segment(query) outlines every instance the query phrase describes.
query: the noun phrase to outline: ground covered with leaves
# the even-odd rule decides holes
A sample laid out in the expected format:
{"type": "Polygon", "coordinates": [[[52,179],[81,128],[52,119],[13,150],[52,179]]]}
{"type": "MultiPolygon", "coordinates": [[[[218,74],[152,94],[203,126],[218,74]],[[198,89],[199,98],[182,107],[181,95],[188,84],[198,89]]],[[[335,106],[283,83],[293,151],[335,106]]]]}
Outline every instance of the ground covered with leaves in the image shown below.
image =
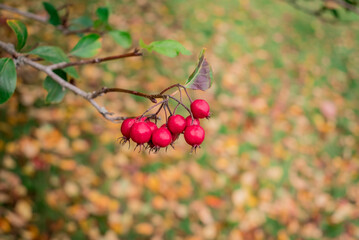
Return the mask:
{"type": "MultiPolygon", "coordinates": [[[[154,53],[146,53],[144,57],[120,60],[101,64],[78,67],[80,77],[75,84],[89,91],[98,89],[103,86],[124,88],[150,93],[157,93],[170,84],[184,83],[195,66],[198,54],[205,46],[207,59],[213,68],[215,82],[207,92],[189,91],[194,98],[204,98],[210,103],[212,115],[211,120],[202,120],[201,124],[206,131],[206,139],[197,153],[193,155],[182,137],[173,149],[155,154],[141,153],[117,144],[116,139],[121,136],[120,125],[105,120],[83,99],[69,92],[60,104],[45,104],[46,91],[41,87],[46,76],[27,67],[20,70],[15,95],[0,108],[0,239],[184,239],[189,240],[214,239],[359,239],[359,18],[352,14],[333,24],[326,23],[295,9],[281,1],[249,0],[240,1],[228,0],[214,2],[201,0],[188,2],[180,0],[170,1],[125,0],[120,2],[106,1],[111,10],[110,24],[131,33],[134,48],[141,38],[146,43],[158,40],[173,39],[183,44],[193,55],[171,58],[154,53]]],[[[151,105],[150,100],[119,93],[111,93],[101,98],[101,103],[109,110],[124,116],[138,116],[151,105]]],[[[72,49],[79,39],[76,35],[64,36],[50,26],[26,21],[29,33],[29,42],[50,44],[67,50],[72,49]]],[[[93,16],[100,3],[74,0],[71,14],[93,16]]],[[[23,10],[46,14],[38,1],[22,1],[14,0],[7,3],[23,10]]],[[[107,37],[103,37],[101,56],[128,51],[107,37]]],[[[2,40],[16,41],[13,32],[2,25],[0,32],[2,40]]],[[[185,116],[185,110],[179,109],[185,116]]]]}

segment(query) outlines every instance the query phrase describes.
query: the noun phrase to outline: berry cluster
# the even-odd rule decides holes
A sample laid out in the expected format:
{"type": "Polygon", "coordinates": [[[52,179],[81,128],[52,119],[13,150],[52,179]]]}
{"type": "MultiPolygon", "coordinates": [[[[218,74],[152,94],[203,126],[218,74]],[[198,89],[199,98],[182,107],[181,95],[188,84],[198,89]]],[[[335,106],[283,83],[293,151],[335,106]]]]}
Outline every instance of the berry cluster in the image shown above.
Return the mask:
{"type": "MultiPolygon", "coordinates": [[[[168,102],[162,103],[167,107],[171,114],[166,120],[166,123],[159,127],[158,127],[156,123],[150,121],[150,117],[142,116],[135,118],[129,118],[123,121],[121,128],[121,132],[123,135],[121,142],[125,143],[131,140],[135,142],[140,149],[144,146],[151,151],[157,152],[161,148],[166,148],[169,146],[173,147],[173,143],[179,138],[180,134],[184,134],[185,141],[194,149],[198,148],[205,138],[205,131],[200,125],[199,119],[205,118],[209,118],[210,114],[210,109],[208,104],[205,100],[197,99],[191,103],[189,112],[191,114],[185,118],[182,116],[174,113],[172,114],[167,103],[168,102]]],[[[157,121],[157,117],[155,116],[155,121],[157,121]]],[[[155,114],[157,115],[159,111],[155,114]]]]}

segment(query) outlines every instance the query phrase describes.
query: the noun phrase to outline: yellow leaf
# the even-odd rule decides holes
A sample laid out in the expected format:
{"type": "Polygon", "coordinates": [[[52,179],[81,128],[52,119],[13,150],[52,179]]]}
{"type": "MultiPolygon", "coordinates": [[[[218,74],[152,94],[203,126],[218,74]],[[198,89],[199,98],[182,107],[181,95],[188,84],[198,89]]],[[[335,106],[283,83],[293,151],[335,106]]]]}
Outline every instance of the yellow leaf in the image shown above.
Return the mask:
{"type": "Polygon", "coordinates": [[[20,151],[28,158],[32,158],[36,156],[40,151],[40,145],[38,141],[29,137],[24,137],[19,141],[20,151]]]}
{"type": "Polygon", "coordinates": [[[229,240],[243,240],[242,233],[239,231],[241,230],[235,229],[231,231],[229,235],[229,240]]]}
{"type": "Polygon", "coordinates": [[[0,218],[0,227],[1,231],[6,233],[10,231],[11,230],[11,226],[8,221],[4,218],[0,218]]]}
{"type": "Polygon", "coordinates": [[[89,144],[86,140],[81,139],[77,139],[72,143],[72,147],[75,152],[86,152],[89,148],[90,147],[89,144]]]}
{"type": "Polygon", "coordinates": [[[30,205],[27,201],[23,200],[19,200],[16,205],[15,210],[22,218],[28,221],[29,220],[32,218],[32,209],[30,205]]]}
{"type": "Polygon", "coordinates": [[[75,170],[75,169],[77,165],[75,161],[73,160],[61,160],[59,164],[59,166],[62,170],[71,171],[75,170]]]}
{"type": "Polygon", "coordinates": [[[135,228],[137,233],[144,235],[150,235],[152,234],[154,230],[152,225],[148,223],[139,223],[141,224],[137,224],[135,228]]]}
{"type": "Polygon", "coordinates": [[[152,204],[153,208],[157,210],[161,210],[165,208],[166,206],[166,200],[162,197],[158,195],[156,196],[152,199],[152,204]]]}
{"type": "Polygon", "coordinates": [[[153,176],[149,176],[147,180],[146,184],[149,189],[154,192],[158,192],[160,188],[160,182],[158,178],[159,177],[153,176]]]}

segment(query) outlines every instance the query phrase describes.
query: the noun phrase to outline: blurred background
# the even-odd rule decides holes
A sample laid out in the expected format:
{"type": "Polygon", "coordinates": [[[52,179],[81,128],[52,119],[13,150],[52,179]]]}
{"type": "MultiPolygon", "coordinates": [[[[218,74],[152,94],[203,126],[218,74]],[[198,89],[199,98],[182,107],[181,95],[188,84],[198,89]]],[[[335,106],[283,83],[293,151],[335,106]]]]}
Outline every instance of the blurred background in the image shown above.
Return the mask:
{"type": "MultiPolygon", "coordinates": [[[[203,47],[207,48],[206,57],[214,72],[214,85],[206,92],[189,90],[192,98],[204,98],[210,103],[212,118],[201,122],[207,137],[195,155],[181,136],[174,149],[155,154],[133,151],[134,145],[129,149],[115,142],[121,136],[120,125],[105,120],[83,99],[69,92],[60,104],[49,105],[44,102],[46,91],[41,87],[45,76],[28,67],[20,68],[17,88],[13,97],[0,108],[0,239],[182,239],[191,240],[214,239],[359,239],[359,16],[338,7],[336,14],[324,15],[329,21],[294,7],[286,1],[247,0],[195,1],[175,0],[171,1],[127,0],[87,1],[73,0],[70,17],[93,16],[98,6],[108,6],[111,10],[110,23],[117,28],[132,33],[133,49],[141,38],[146,43],[157,40],[172,39],[177,40],[193,53],[189,56],[167,57],[154,53],[147,53],[141,58],[132,58],[77,68],[81,76],[75,84],[88,91],[96,90],[104,86],[125,88],[154,94],[172,84],[184,82],[196,66],[197,56],[203,47]]],[[[52,27],[24,19],[29,32],[29,45],[39,42],[44,45],[59,46],[67,52],[79,41],[78,35],[64,36],[52,27]]],[[[98,99],[109,110],[123,116],[138,116],[151,105],[151,101],[124,94],[112,93],[98,99]]],[[[40,1],[13,0],[1,3],[46,16],[40,1]]],[[[108,37],[104,37],[100,56],[127,52],[108,37]]],[[[14,34],[2,23],[0,33],[2,41],[16,41],[14,34]]],[[[11,13],[0,11],[1,17],[14,17],[11,13]]],[[[64,1],[50,1],[55,5],[62,5],[64,1]]]]}

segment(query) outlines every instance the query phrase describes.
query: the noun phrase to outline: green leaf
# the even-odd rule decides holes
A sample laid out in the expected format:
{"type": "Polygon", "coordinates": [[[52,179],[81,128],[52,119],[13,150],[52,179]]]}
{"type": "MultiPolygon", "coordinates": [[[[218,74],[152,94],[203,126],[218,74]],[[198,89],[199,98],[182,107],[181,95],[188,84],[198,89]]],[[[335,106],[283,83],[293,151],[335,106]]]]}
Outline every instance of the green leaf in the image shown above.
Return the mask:
{"type": "Polygon", "coordinates": [[[132,39],[130,33],[129,33],[125,31],[114,30],[109,32],[110,36],[114,39],[116,43],[125,48],[127,48],[131,47],[132,43],[132,39]]]}
{"type": "Polygon", "coordinates": [[[45,9],[49,15],[50,17],[48,21],[49,21],[49,23],[55,26],[59,25],[61,24],[61,20],[60,18],[57,10],[51,3],[47,2],[43,2],[43,5],[45,9]]]}
{"type": "Polygon", "coordinates": [[[331,9],[332,14],[335,18],[340,19],[340,17],[339,13],[337,9],[331,9]]]}
{"type": "Polygon", "coordinates": [[[180,53],[184,55],[191,55],[191,52],[184,47],[183,45],[178,42],[174,40],[169,40],[157,41],[153,42],[148,45],[146,45],[141,39],[139,43],[142,48],[149,50],[149,52],[156,51],[156,52],[169,57],[175,57],[179,55],[180,53]]]}
{"type": "Polygon", "coordinates": [[[140,38],[139,43],[140,47],[144,49],[149,50],[149,46],[145,44],[143,40],[141,39],[140,38]]]}
{"type": "Polygon", "coordinates": [[[263,227],[266,231],[267,232],[273,235],[277,236],[278,232],[285,227],[277,220],[272,218],[267,217],[266,221],[263,227]]]}
{"type": "Polygon", "coordinates": [[[152,163],[144,166],[144,167],[141,168],[141,172],[150,173],[154,173],[156,172],[165,166],[165,164],[161,162],[155,162],[157,163],[152,163]]]}
{"type": "Polygon", "coordinates": [[[187,234],[191,234],[192,233],[191,228],[191,223],[188,217],[186,218],[181,221],[180,220],[179,227],[179,228],[187,234]]]}
{"type": "Polygon", "coordinates": [[[11,97],[15,90],[16,86],[17,77],[16,72],[16,68],[14,63],[12,59],[10,58],[1,58],[0,61],[0,104],[4,103],[5,102],[11,97]]]}
{"type": "MultiPolygon", "coordinates": [[[[62,101],[66,93],[66,89],[65,89],[59,84],[51,78],[52,77],[47,76],[43,84],[43,86],[47,91],[48,93],[45,100],[46,103],[58,103],[62,101]]],[[[63,70],[59,69],[53,71],[63,79],[67,81],[67,75],[63,70]]]]}
{"type": "Polygon", "coordinates": [[[89,34],[89,35],[82,37],[76,45],[71,51],[71,55],[81,57],[87,58],[85,57],[91,57],[97,54],[101,48],[101,44],[100,37],[98,34],[89,34]]]}
{"type": "Polygon", "coordinates": [[[107,23],[108,23],[109,15],[109,9],[106,7],[100,7],[96,10],[96,14],[97,16],[102,22],[107,23]]]}
{"type": "MultiPolygon", "coordinates": [[[[40,46],[33,50],[28,53],[36,55],[47,61],[48,61],[52,63],[69,62],[69,60],[65,53],[60,48],[51,46],[40,46]]],[[[74,67],[68,67],[63,70],[75,78],[78,78],[79,76],[77,72],[74,67]]]]}
{"type": "Polygon", "coordinates": [[[25,46],[27,39],[28,34],[26,26],[20,21],[16,20],[7,20],[7,23],[9,26],[14,32],[16,34],[17,40],[16,50],[20,50],[25,46]]]}
{"type": "Polygon", "coordinates": [[[238,154],[239,156],[243,154],[244,153],[250,152],[256,150],[256,147],[250,143],[246,142],[245,142],[239,146],[238,150],[238,154]]]}
{"type": "Polygon", "coordinates": [[[51,46],[42,46],[38,47],[29,52],[31,54],[37,55],[45,60],[53,63],[68,62],[68,59],[66,55],[63,51],[63,50],[57,47],[51,46]]]}
{"type": "Polygon", "coordinates": [[[190,76],[186,82],[185,85],[186,88],[190,88],[196,90],[202,90],[204,91],[211,87],[213,79],[213,75],[212,70],[209,64],[205,58],[204,55],[205,50],[203,49],[200,54],[198,63],[196,68],[190,76]]]}
{"type": "Polygon", "coordinates": [[[344,223],[332,224],[331,224],[326,221],[325,222],[321,224],[321,228],[323,232],[325,237],[334,238],[338,238],[345,230],[344,223]]]}

